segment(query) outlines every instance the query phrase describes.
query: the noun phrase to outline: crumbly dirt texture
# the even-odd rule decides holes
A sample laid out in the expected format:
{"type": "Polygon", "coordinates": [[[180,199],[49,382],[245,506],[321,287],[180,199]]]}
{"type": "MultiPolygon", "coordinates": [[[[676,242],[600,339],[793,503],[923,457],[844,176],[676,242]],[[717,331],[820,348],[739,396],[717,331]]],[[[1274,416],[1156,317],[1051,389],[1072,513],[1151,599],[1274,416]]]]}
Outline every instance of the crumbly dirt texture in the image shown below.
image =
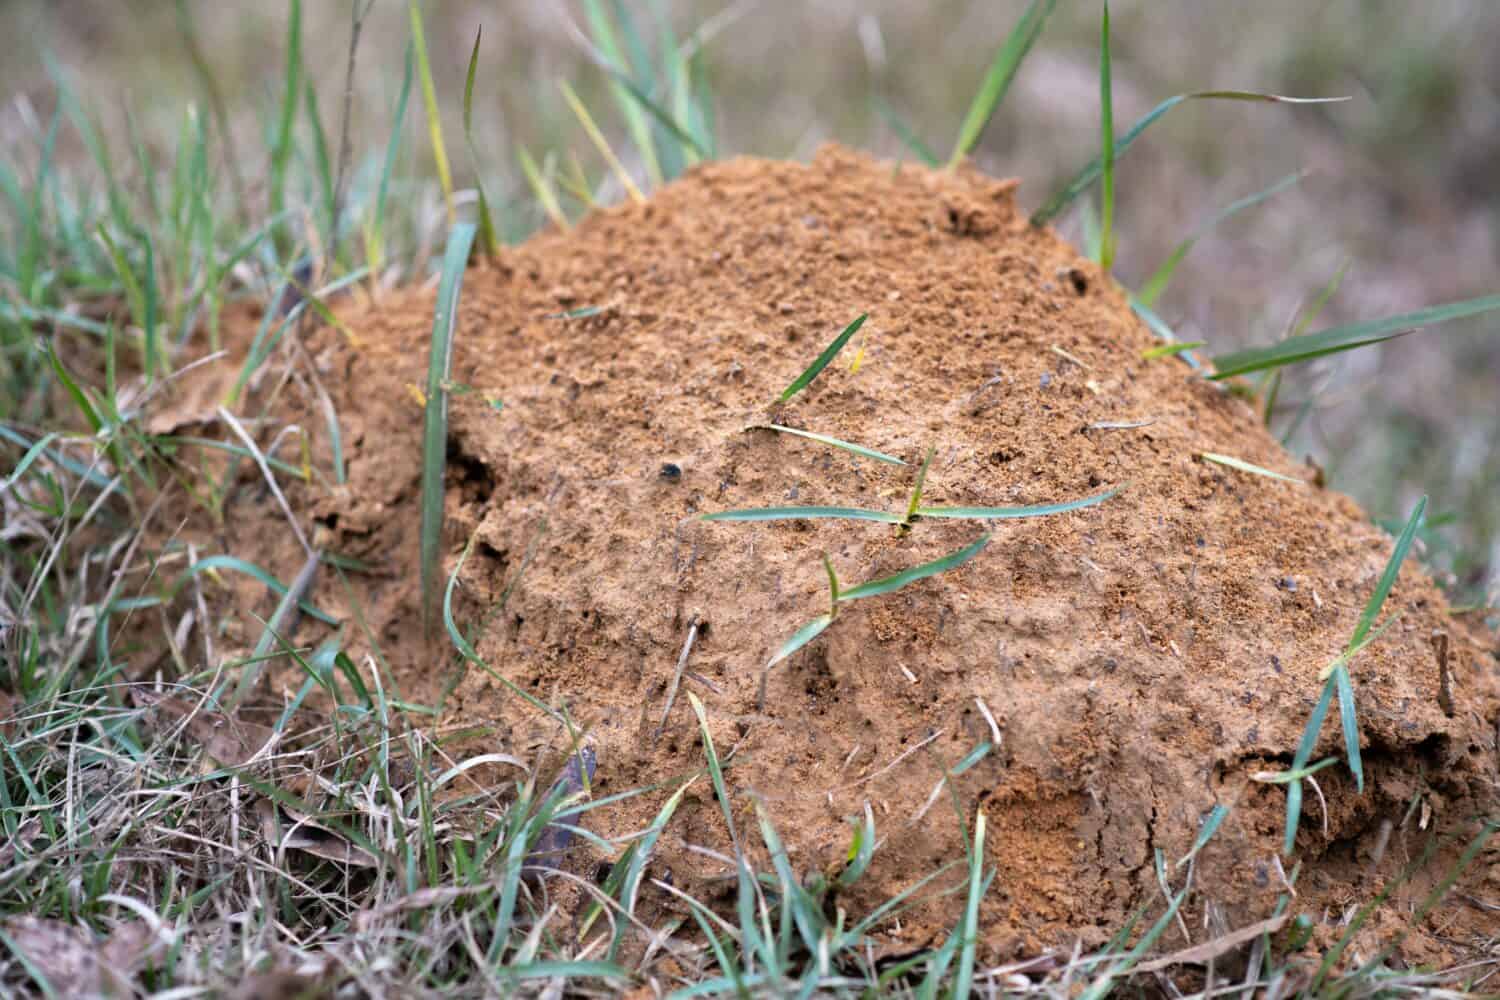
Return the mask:
{"type": "MultiPolygon", "coordinates": [[[[1193,868],[1210,927],[1228,930],[1267,915],[1285,888],[1276,867],[1286,794],[1251,775],[1287,767],[1320,687],[1318,672],[1341,651],[1392,550],[1392,542],[1344,495],[1205,463],[1201,452],[1223,453],[1305,481],[1316,473],[1282,451],[1247,404],[1174,359],[1141,360],[1155,342],[1115,285],[1050,230],[1030,228],[1013,201],[1014,182],[882,162],[830,147],[808,164],[740,159],[699,168],[640,203],[596,210],[569,232],[547,232],[466,275],[457,327],[452,379],[475,390],[452,396],[445,573],[472,536],[454,607],[492,669],[548,703],[566,705],[596,751],[598,795],[664,782],[657,791],[587,814],[594,832],[619,837],[647,827],[678,779],[704,765],[688,692],[701,699],[730,780],[739,828],[753,842],[756,799],[775,821],[798,871],[839,871],[855,818],[870,804],[882,842],[871,870],[838,904],[862,913],[964,853],[963,831],[987,815],[986,857],[999,871],[982,905],[984,951],[994,958],[1102,941],[1161,891],[1152,858],[1163,850],[1176,887],[1201,822],[1218,803],[1233,810],[1193,868]],[[732,508],[808,504],[904,509],[921,455],[935,447],[924,503],[1006,507],[1064,501],[1125,485],[1108,503],[1060,516],[999,522],[919,521],[908,534],[868,522],[705,523],[699,515],[732,508]],[[920,564],[969,544],[990,529],[990,545],[970,564],[879,598],[848,603],[827,632],[770,672],[760,704],[761,669],[777,648],[828,605],[822,552],[847,586],[920,564]],[[868,312],[863,333],[790,404],[776,398],[848,322],[868,312]],[[748,425],[775,421],[904,457],[904,469],[748,425]],[[999,732],[996,749],[941,789],[945,771],[999,732]],[[692,624],[698,626],[671,713],[661,717],[692,624]]],[[[1353,665],[1368,787],[1360,796],[1342,764],[1318,773],[1327,817],[1310,787],[1296,850],[1306,863],[1298,888],[1316,918],[1370,898],[1437,831],[1460,838],[1496,809],[1497,662],[1482,640],[1454,624],[1441,595],[1412,559],[1385,607],[1400,620],[1353,665]],[[1442,704],[1434,631],[1450,633],[1451,706],[1442,704]]],[[[457,672],[445,637],[423,638],[418,575],[420,409],[408,387],[423,384],[435,297],[429,286],[341,308],[357,347],[329,328],[307,344],[342,422],[348,486],[310,496],[319,543],[381,567],[351,578],[407,700],[444,704],[443,722],[488,726],[471,749],[556,759],[567,743],[559,727],[476,667],[457,672]]],[[[653,873],[703,900],[725,899],[731,870],[697,847],[729,849],[723,818],[706,777],[693,785],[659,846],[653,873]]],[[[889,952],[922,946],[958,918],[963,896],[931,894],[880,934],[889,952]]],[[[1497,931],[1495,916],[1451,897],[1411,939],[1429,944],[1497,931]]],[[[275,570],[289,580],[300,558],[278,533],[249,516],[229,526],[242,545],[257,531],[275,570]]],[[[1465,879],[1471,893],[1496,889],[1496,855],[1485,855],[1465,879]]],[[[313,599],[335,613],[351,613],[337,580],[323,580],[313,599]]],[[[1399,892],[1390,914],[1413,905],[1440,870],[1399,892]]],[[[1315,756],[1342,753],[1335,709],[1315,756]]],[[[590,877],[600,860],[583,847],[571,865],[590,877]]],[[[681,907],[648,885],[642,906],[681,907]]],[[[311,407],[298,420],[314,432],[323,420],[311,407]]]]}

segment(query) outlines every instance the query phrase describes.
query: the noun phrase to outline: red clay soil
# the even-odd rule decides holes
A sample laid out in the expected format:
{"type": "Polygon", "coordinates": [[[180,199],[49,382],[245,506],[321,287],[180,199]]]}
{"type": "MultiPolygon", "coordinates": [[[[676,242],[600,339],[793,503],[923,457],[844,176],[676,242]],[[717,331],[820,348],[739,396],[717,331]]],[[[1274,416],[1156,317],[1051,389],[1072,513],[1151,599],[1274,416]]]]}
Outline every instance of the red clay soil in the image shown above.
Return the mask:
{"type": "MultiPolygon", "coordinates": [[[[752,831],[756,798],[774,819],[799,871],[840,869],[854,819],[870,803],[882,842],[871,870],[838,904],[860,913],[965,853],[961,831],[987,815],[986,857],[999,871],[980,908],[990,957],[1101,942],[1160,891],[1153,852],[1164,851],[1175,887],[1201,823],[1216,804],[1233,810],[1195,864],[1192,927],[1228,930],[1267,915],[1284,889],[1277,862],[1286,793],[1251,776],[1288,767],[1329,661],[1342,650],[1393,546],[1346,496],[1204,463],[1201,452],[1223,453],[1302,480],[1316,477],[1275,443],[1250,406],[1173,359],[1141,360],[1154,341],[1115,285],[1049,230],[1029,228],[1007,183],[965,169],[950,175],[828,148],[809,165],[742,159],[701,167],[646,201],[595,211],[568,233],[547,232],[466,275],[452,377],[478,391],[452,398],[445,573],[473,534],[455,605],[460,623],[488,622],[477,649],[495,670],[549,703],[566,704],[597,752],[596,794],[616,793],[694,772],[705,759],[686,692],[701,698],[729,775],[740,830],[752,831]],[[807,504],[903,509],[921,456],[935,446],[925,503],[993,507],[1060,502],[1128,483],[1118,498],[1077,513],[993,523],[990,546],[962,568],[844,608],[828,631],[771,672],[761,706],[761,668],[788,636],[826,610],[825,551],[846,586],[918,565],[975,541],[984,523],[924,520],[907,534],[870,522],[708,523],[699,515],[731,508],[807,504]],[[859,313],[867,333],[785,407],[777,395],[859,313]],[[774,420],[904,457],[905,469],[749,426],[774,420]],[[940,791],[943,773],[998,731],[998,747],[940,791]],[[691,623],[699,626],[669,718],[660,723],[691,623]]],[[[1342,764],[1318,773],[1327,819],[1310,787],[1298,842],[1301,902],[1329,937],[1348,906],[1369,899],[1438,830],[1457,838],[1497,811],[1497,662],[1479,640],[1454,626],[1441,595],[1412,559],[1385,607],[1401,619],[1353,664],[1368,787],[1359,796],[1342,764]],[[1451,705],[1444,707],[1433,632],[1452,633],[1451,705]]],[[[418,576],[420,409],[408,387],[423,383],[434,306],[430,286],[341,310],[360,347],[325,329],[308,345],[343,424],[348,487],[312,497],[318,543],[384,568],[354,581],[407,700],[436,704],[451,681],[443,719],[492,727],[472,748],[534,758],[567,745],[558,727],[475,667],[456,680],[446,639],[423,639],[418,576]]],[[[700,899],[723,900],[730,870],[690,844],[725,852],[730,842],[707,780],[697,781],[661,841],[654,871],[700,899]]],[[[1453,894],[1414,938],[1417,956],[1500,925],[1453,894]]],[[[958,917],[961,895],[930,899],[881,932],[889,951],[921,946],[958,917]]],[[[588,814],[594,832],[619,837],[646,828],[672,787],[588,814]]],[[[251,516],[230,521],[231,545],[256,545],[285,579],[300,562],[284,535],[251,516]]],[[[1470,871],[1464,893],[1497,896],[1500,868],[1491,852],[1470,871]]],[[[1436,873],[1400,893],[1374,933],[1390,934],[1436,873]]],[[[328,610],[351,613],[336,579],[313,595],[328,610]]],[[[1336,710],[1314,757],[1341,754],[1336,710]]],[[[643,906],[681,908],[648,886],[643,906]]],[[[599,859],[582,848],[576,870],[591,875],[599,859]]]]}

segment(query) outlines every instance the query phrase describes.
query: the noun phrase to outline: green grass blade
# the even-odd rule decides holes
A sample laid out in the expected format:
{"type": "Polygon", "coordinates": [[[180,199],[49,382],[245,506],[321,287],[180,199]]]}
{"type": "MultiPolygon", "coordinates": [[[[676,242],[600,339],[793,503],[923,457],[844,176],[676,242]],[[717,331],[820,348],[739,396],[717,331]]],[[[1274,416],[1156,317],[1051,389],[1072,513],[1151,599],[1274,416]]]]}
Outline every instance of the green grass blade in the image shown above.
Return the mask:
{"type": "Polygon", "coordinates": [[[1110,995],[1114,980],[1127,973],[1146,953],[1169,927],[1189,892],[1185,888],[1170,900],[1166,910],[1120,962],[1110,968],[1083,993],[1081,1000],[1101,1000],[1110,995]]]}
{"type": "Polygon", "coordinates": [[[860,520],[894,524],[905,523],[901,516],[886,512],[860,508],[806,506],[788,506],[725,511],[702,515],[701,519],[706,521],[757,522],[784,520],[799,520],[828,518],[860,520]]]}
{"type": "Polygon", "coordinates": [[[906,465],[905,461],[894,456],[820,434],[775,424],[754,424],[747,427],[746,430],[766,430],[798,436],[882,462],[895,465],[906,465]]]}
{"type": "Polygon", "coordinates": [[[1213,358],[1216,371],[1210,378],[1221,379],[1252,372],[1276,368],[1384,341],[1413,332],[1422,327],[1477,315],[1500,308],[1500,294],[1431,307],[1383,319],[1346,325],[1287,339],[1269,347],[1248,349],[1213,358]]]}
{"type": "Polygon", "coordinates": [[[901,588],[911,583],[958,567],[977,556],[989,542],[991,536],[987,533],[973,543],[946,556],[904,571],[841,591],[838,601],[843,602],[885,594],[901,588]]]}
{"type": "Polygon", "coordinates": [[[914,519],[919,509],[927,475],[936,450],[936,445],[930,445],[925,455],[916,477],[912,494],[902,523],[909,525],[914,519]]]}
{"type": "Polygon", "coordinates": [[[1189,852],[1176,862],[1174,867],[1179,868],[1193,859],[1214,835],[1219,827],[1230,812],[1230,807],[1220,804],[1216,804],[1203,824],[1189,852]]]}
{"type": "MultiPolygon", "coordinates": [[[[641,156],[649,178],[656,186],[662,182],[663,176],[649,128],[640,103],[625,87],[626,80],[634,87],[634,81],[623,69],[631,63],[625,58],[611,19],[598,0],[585,0],[584,8],[593,42],[608,63],[605,68],[612,75],[611,92],[625,120],[628,131],[641,156]]],[[[634,71],[639,72],[641,67],[636,66],[634,71]]]]}
{"type": "Polygon", "coordinates": [[[1350,260],[1346,259],[1339,267],[1329,281],[1320,291],[1298,321],[1290,334],[1294,337],[1301,336],[1325,307],[1341,285],[1350,265],[1350,260]]]}
{"type": "Polygon", "coordinates": [[[1355,779],[1357,792],[1362,794],[1364,781],[1355,699],[1350,676],[1347,664],[1342,664],[1331,674],[1335,685],[1341,720],[1341,726],[1344,740],[1347,764],[1355,779]]]}
{"type": "Polygon", "coordinates": [[[926,167],[936,168],[942,165],[939,158],[895,111],[890,105],[878,97],[873,97],[872,107],[907,149],[913,153],[926,167]]]}
{"type": "Polygon", "coordinates": [[[0,495],[19,482],[29,468],[45,451],[47,446],[60,435],[56,432],[49,432],[29,447],[12,471],[0,484],[0,495]]]}
{"type": "MultiPolygon", "coordinates": [[[[1196,92],[1175,95],[1163,101],[1134,124],[1113,146],[1113,156],[1117,161],[1147,128],[1174,107],[1188,100],[1227,100],[1247,102],[1298,104],[1317,104],[1343,101],[1349,98],[1296,98],[1257,92],[1225,90],[1196,92]]],[[[1103,170],[1102,156],[1097,156],[1045,203],[1030,219],[1031,225],[1045,225],[1060,214],[1100,178],[1103,170]]]]}
{"type": "Polygon", "coordinates": [[[464,223],[454,227],[450,235],[442,267],[431,339],[424,420],[420,531],[421,579],[425,627],[430,628],[435,621],[433,611],[436,600],[444,514],[444,480],[447,445],[447,416],[448,394],[444,387],[449,377],[457,310],[464,272],[475,235],[475,225],[464,223]]]}
{"type": "Polygon", "coordinates": [[[419,0],[410,0],[409,13],[411,36],[419,73],[435,167],[444,197],[449,224],[453,225],[456,219],[452,178],[441,126],[440,110],[433,81],[426,45],[420,4],[419,0]]]}
{"type": "Polygon", "coordinates": [[[1115,238],[1113,224],[1115,196],[1114,175],[1115,154],[1112,97],[1112,74],[1110,56],[1110,30],[1109,9],[1106,1],[1103,6],[1101,34],[1100,78],[1101,146],[1101,225],[1099,263],[1105,272],[1111,270],[1115,254],[1115,238]]]}
{"type": "Polygon", "coordinates": [[[1305,481],[1298,478],[1275,472],[1234,457],[1215,453],[1203,452],[1199,456],[1207,461],[1247,473],[1267,478],[1271,478],[1301,485],[1306,485],[1305,481]]]}
{"type": "Polygon", "coordinates": [[[477,31],[467,70],[463,102],[463,124],[466,142],[475,173],[475,185],[478,196],[478,235],[481,251],[487,256],[493,257],[497,253],[498,243],[481,175],[482,169],[479,156],[472,136],[472,103],[482,32],[482,24],[477,31]]]}
{"type": "Polygon", "coordinates": [[[996,54],[977,93],[968,110],[947,166],[952,170],[973,150],[1012,82],[1022,62],[1037,39],[1056,4],[1056,0],[1032,0],[996,54]]]}
{"type": "Polygon", "coordinates": [[[313,81],[308,79],[305,91],[306,106],[305,111],[313,137],[314,168],[323,203],[324,239],[324,252],[331,260],[337,243],[337,234],[334,230],[335,221],[334,217],[335,183],[326,133],[322,124],[316,92],[313,81]]]}
{"type": "Polygon", "coordinates": [[[984,844],[986,829],[986,814],[982,808],[977,811],[972,855],[970,861],[970,873],[968,893],[963,921],[963,934],[960,955],[953,988],[953,997],[969,997],[971,993],[978,937],[980,933],[979,906],[985,882],[983,878],[984,844]]]}
{"type": "Polygon", "coordinates": [[[1264,189],[1236,200],[1218,212],[1204,225],[1177,245],[1166,259],[1136,293],[1136,298],[1151,307],[1164,291],[1177,268],[1199,239],[1218,225],[1237,214],[1265,201],[1299,182],[1305,175],[1305,171],[1299,171],[1282,178],[1264,189]]]}
{"type": "Polygon", "coordinates": [[[833,622],[833,615],[825,614],[801,628],[779,648],[766,665],[767,670],[796,652],[823,632],[833,622]]]}
{"type": "Polygon", "coordinates": [[[1331,679],[1324,687],[1319,699],[1310,715],[1297,749],[1294,755],[1292,770],[1299,770],[1307,766],[1315,747],[1334,694],[1334,686],[1331,679]]]}
{"type": "Polygon", "coordinates": [[[301,82],[302,67],[301,54],[301,0],[291,0],[288,24],[286,67],[283,76],[286,86],[275,142],[272,151],[269,185],[269,199],[270,215],[280,217],[285,207],[285,188],[286,174],[294,143],[294,125],[302,87],[301,82]]]}
{"type": "Polygon", "coordinates": [[[1428,499],[1425,494],[1416,505],[1396,543],[1386,567],[1359,620],[1346,649],[1351,651],[1357,647],[1370,631],[1383,605],[1395,583],[1401,567],[1412,545],[1424,515],[1428,499]]]}
{"type": "Polygon", "coordinates": [[[378,276],[384,265],[384,231],[385,209],[388,198],[389,183],[399,154],[406,110],[412,82],[414,63],[413,47],[409,40],[405,54],[402,82],[376,193],[369,239],[368,255],[370,270],[378,276]]]}
{"type": "Polygon", "coordinates": [[[846,856],[846,866],[837,878],[838,886],[845,889],[852,887],[868,868],[873,856],[877,840],[874,817],[870,804],[865,802],[863,821],[858,820],[854,821],[854,833],[849,850],[846,856]]]}
{"type": "MultiPolygon", "coordinates": [[[[204,572],[218,570],[230,570],[244,574],[256,580],[280,598],[288,594],[289,588],[259,566],[237,557],[226,555],[214,555],[199,560],[186,569],[169,590],[174,594],[182,589],[193,576],[204,572]]],[[[297,605],[302,612],[315,619],[331,626],[337,626],[339,621],[304,599],[297,605]]]]}
{"type": "Polygon", "coordinates": [[[1206,345],[1206,341],[1192,341],[1190,342],[1175,342],[1162,345],[1142,352],[1140,357],[1144,361],[1154,360],[1165,357],[1175,356],[1206,345]]]}
{"type": "Polygon", "coordinates": [[[811,383],[817,376],[837,355],[865,322],[868,314],[861,314],[844,329],[828,346],[816,360],[781,393],[779,401],[784,403],[811,383]]]}
{"type": "MultiPolygon", "coordinates": [[[[621,887],[620,900],[627,917],[634,916],[639,890],[646,868],[659,837],[670,820],[693,782],[687,780],[666,802],[651,825],[635,844],[621,887]]],[[[631,926],[629,919],[618,921],[616,932],[609,951],[609,958],[613,959],[631,926]]]]}
{"type": "Polygon", "coordinates": [[[562,211],[555,192],[546,177],[524,145],[518,145],[517,150],[517,158],[524,175],[538,202],[560,231],[566,231],[569,227],[567,219],[562,211]]]}
{"type": "Polygon", "coordinates": [[[1303,796],[1303,790],[1300,779],[1287,783],[1286,816],[1284,830],[1283,856],[1290,856],[1295,848],[1295,840],[1300,821],[1300,815],[1303,796]]]}
{"type": "Polygon", "coordinates": [[[1118,495],[1124,487],[1116,487],[1099,494],[1061,503],[1008,508],[970,507],[951,507],[917,508],[915,515],[921,517],[985,520],[1014,519],[1054,515],[1082,509],[1100,504],[1118,495]]]}
{"type": "Polygon", "coordinates": [[[834,567],[826,552],[822,556],[822,561],[829,583],[831,599],[831,612],[835,610],[840,590],[839,582],[834,567]]]}
{"type": "Polygon", "coordinates": [[[699,140],[670,113],[643,91],[635,82],[618,71],[611,69],[614,81],[630,97],[649,113],[659,124],[685,147],[702,159],[709,155],[699,140]]]}

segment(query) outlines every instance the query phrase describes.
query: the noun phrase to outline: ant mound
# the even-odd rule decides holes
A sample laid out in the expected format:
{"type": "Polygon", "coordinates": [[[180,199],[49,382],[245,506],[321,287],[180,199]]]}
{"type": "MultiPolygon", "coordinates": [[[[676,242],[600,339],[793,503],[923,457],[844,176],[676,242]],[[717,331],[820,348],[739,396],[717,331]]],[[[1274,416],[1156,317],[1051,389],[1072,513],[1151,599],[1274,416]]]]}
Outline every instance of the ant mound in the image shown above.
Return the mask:
{"type": "MultiPolygon", "coordinates": [[[[474,749],[559,764],[569,735],[508,685],[566,712],[596,756],[593,795],[652,789],[581,816],[593,834],[623,838],[647,828],[680,782],[697,774],[653,850],[653,875],[714,906],[734,899],[730,835],[709,780],[694,698],[722,760],[741,847],[765,863],[756,809],[777,829],[797,877],[843,871],[855,822],[872,815],[880,844],[863,876],[837,891],[836,905],[861,915],[946,866],[880,934],[890,952],[928,944],[963,911],[966,844],[984,815],[983,862],[995,874],[980,903],[982,952],[996,956],[1105,940],[1144,905],[1161,912],[1160,856],[1174,894],[1192,873],[1188,925],[1229,931],[1271,914],[1293,867],[1280,859],[1288,785],[1264,779],[1289,769],[1328,665],[1345,647],[1394,545],[1358,508],[1284,453],[1246,402],[1172,358],[1142,359],[1156,343],[1114,283],[1049,230],[1030,227],[1013,202],[1014,183],[880,162],[828,148],[809,165],[742,159],[699,167],[644,202],[596,210],[569,232],[547,232],[466,274],[454,336],[443,573],[455,573],[452,614],[487,666],[457,669],[441,623],[424,638],[418,559],[421,412],[407,387],[423,384],[435,299],[429,287],[342,310],[358,348],[326,329],[311,344],[343,426],[348,485],[315,498],[321,545],[386,567],[355,582],[406,700],[443,706],[443,722],[486,726],[474,749]],[[928,450],[922,507],[1029,507],[1118,494],[1061,514],[1005,519],[705,521],[715,511],[806,506],[861,508],[903,516],[928,450]],[[766,672],[778,649],[831,608],[824,554],[845,591],[967,550],[989,538],[972,559],[877,595],[842,602],[824,631],[766,672]],[[860,314],[869,318],[834,361],[785,403],[781,393],[860,314]],[[1203,453],[1225,454],[1302,482],[1273,479],[1204,461],[1203,453]],[[883,462],[767,425],[833,437],[905,462],[883,462]],[[1229,814],[1185,865],[1216,805],[1229,814]]],[[[1496,665],[1411,560],[1383,609],[1396,622],[1352,662],[1365,789],[1341,761],[1303,782],[1298,898],[1318,919],[1373,896],[1437,828],[1461,839],[1496,805],[1496,665]]],[[[686,911],[680,899],[646,881],[639,912],[686,911]]],[[[1311,759],[1343,756],[1336,702],[1311,759]]],[[[575,839],[574,871],[596,878],[602,856],[575,839]]],[[[336,585],[323,585],[316,600],[350,614],[336,585]]],[[[1414,901],[1444,872],[1404,885],[1414,901]]]]}

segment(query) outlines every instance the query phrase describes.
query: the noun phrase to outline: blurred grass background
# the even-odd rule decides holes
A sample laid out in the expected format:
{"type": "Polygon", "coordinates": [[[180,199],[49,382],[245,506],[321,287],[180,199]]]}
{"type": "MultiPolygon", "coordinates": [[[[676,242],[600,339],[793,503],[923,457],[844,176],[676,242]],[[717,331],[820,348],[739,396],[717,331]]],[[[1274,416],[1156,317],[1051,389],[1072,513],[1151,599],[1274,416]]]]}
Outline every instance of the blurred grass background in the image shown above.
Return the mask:
{"type": "MultiPolygon", "coordinates": [[[[1185,0],[1117,0],[1112,4],[1115,114],[1119,132],[1163,98],[1189,89],[1240,88],[1303,96],[1350,95],[1352,102],[1303,108],[1189,102],[1155,126],[1118,166],[1118,277],[1135,288],[1187,234],[1225,205],[1299,168],[1313,171],[1300,185],[1214,230],[1187,259],[1158,308],[1184,339],[1206,339],[1217,350],[1272,341],[1346,261],[1349,274],[1313,329],[1497,291],[1500,230],[1500,4],[1439,0],[1263,0],[1255,4],[1185,0]]],[[[1023,0],[809,0],[801,3],[686,0],[629,3],[643,25],[662,17],[703,50],[723,153],[805,158],[826,139],[910,159],[874,105],[882,99],[938,151],[946,151],[996,46],[1020,14],[1023,0]]],[[[1486,317],[1300,367],[1283,390],[1279,433],[1305,398],[1317,402],[1290,442],[1383,521],[1400,521],[1422,491],[1434,496],[1428,560],[1451,573],[1458,601],[1495,600],[1500,575],[1500,320],[1486,317]]],[[[189,102],[212,112],[183,24],[188,21],[218,88],[255,204],[264,204],[265,155],[285,80],[286,3],[190,0],[9,0],[0,4],[0,29],[11,42],[0,68],[0,139],[18,164],[34,163],[63,78],[122,151],[129,120],[148,147],[170,153],[189,102]]],[[[541,221],[515,163],[515,147],[577,152],[592,178],[608,189],[607,175],[562,100],[557,82],[571,80],[622,151],[629,147],[585,40],[581,7],[566,0],[431,0],[424,6],[428,44],[458,184],[473,183],[460,123],[464,71],[477,29],[485,29],[473,114],[487,190],[503,210],[503,232],[517,239],[541,221]]],[[[1098,3],[1062,0],[975,156],[988,172],[1023,178],[1022,201],[1030,208],[1097,151],[1098,3]]],[[[372,173],[391,128],[410,22],[404,1],[376,0],[363,28],[350,129],[357,163],[372,173]]],[[[304,8],[304,71],[316,87],[326,128],[336,138],[350,23],[349,4],[312,0],[304,8]]],[[[417,251],[440,230],[444,216],[416,98],[408,110],[397,194],[417,251]]],[[[66,170],[86,178],[93,169],[75,135],[63,133],[58,151],[66,170]]],[[[305,120],[298,156],[313,155],[305,120]]],[[[1079,238],[1077,212],[1061,228],[1079,238]]]]}

